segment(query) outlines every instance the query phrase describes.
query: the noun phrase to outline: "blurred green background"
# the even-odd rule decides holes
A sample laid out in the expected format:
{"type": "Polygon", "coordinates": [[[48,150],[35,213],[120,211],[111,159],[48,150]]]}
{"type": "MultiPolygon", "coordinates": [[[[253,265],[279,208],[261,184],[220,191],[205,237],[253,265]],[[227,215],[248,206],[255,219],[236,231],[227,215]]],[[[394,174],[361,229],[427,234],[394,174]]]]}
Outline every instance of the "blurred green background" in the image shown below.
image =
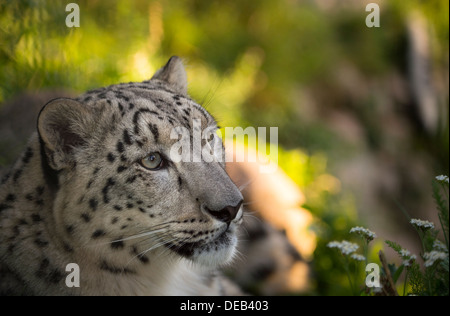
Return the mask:
{"type": "MultiPolygon", "coordinates": [[[[279,165],[299,185],[306,197],[306,206],[317,218],[318,245],[312,262],[313,282],[307,294],[347,294],[345,277],[336,259],[336,253],[324,247],[329,240],[348,238],[349,227],[362,223],[383,236],[414,248],[417,243],[398,205],[417,217],[433,219],[430,183],[433,175],[448,174],[449,164],[448,90],[449,70],[449,1],[394,0],[390,1],[282,0],[218,1],[78,0],[81,27],[66,28],[66,5],[73,1],[0,0],[0,104],[28,91],[62,89],[80,93],[89,89],[122,82],[146,80],[173,55],[181,56],[186,62],[191,96],[216,116],[221,126],[278,126],[280,151],[279,165]],[[367,28],[365,5],[370,2],[379,3],[381,10],[379,28],[367,28]]],[[[0,164],[10,163],[1,154],[0,164]]]]}

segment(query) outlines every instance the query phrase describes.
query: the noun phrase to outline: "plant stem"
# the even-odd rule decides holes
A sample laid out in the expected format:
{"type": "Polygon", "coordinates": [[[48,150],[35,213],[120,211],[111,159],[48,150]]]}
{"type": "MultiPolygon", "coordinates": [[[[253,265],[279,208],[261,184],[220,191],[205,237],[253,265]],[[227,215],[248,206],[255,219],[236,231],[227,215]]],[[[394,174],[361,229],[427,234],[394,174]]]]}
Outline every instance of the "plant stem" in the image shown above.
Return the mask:
{"type": "Polygon", "coordinates": [[[449,242],[447,237],[447,233],[444,227],[440,214],[438,214],[438,216],[441,226],[443,233],[447,248],[447,252],[449,249],[449,242]]]}
{"type": "Polygon", "coordinates": [[[430,296],[432,296],[433,291],[431,283],[432,276],[434,275],[434,271],[432,271],[433,267],[430,267],[425,273],[425,277],[427,280],[429,289],[428,294],[430,296]]]}
{"type": "MultiPolygon", "coordinates": [[[[449,249],[449,242],[447,236],[448,230],[447,232],[443,224],[440,214],[438,212],[438,215],[442,229],[443,234],[446,242],[447,248],[448,251],[449,249]]],[[[441,186],[444,192],[446,197],[447,203],[448,205],[449,200],[449,194],[447,188],[448,185],[446,185],[443,183],[441,183],[441,186]]],[[[448,210],[448,206],[447,207],[447,212],[448,210]]]]}
{"type": "Polygon", "coordinates": [[[365,265],[367,268],[368,262],[368,245],[369,243],[366,239],[364,240],[363,249],[365,260],[365,265]]]}
{"type": "Polygon", "coordinates": [[[406,270],[404,284],[403,292],[403,296],[405,296],[406,292],[407,284],[407,282],[409,271],[408,267],[406,270]]]}
{"type": "Polygon", "coordinates": [[[423,255],[426,251],[427,252],[425,248],[424,239],[425,241],[425,233],[423,232],[419,229],[414,227],[418,234],[421,242],[423,253],[423,255]]]}
{"type": "Polygon", "coordinates": [[[443,183],[441,183],[441,185],[443,189],[443,190],[445,193],[446,199],[447,197],[447,203],[449,200],[449,196],[448,192],[446,188],[446,185],[443,183]]]}
{"type": "Polygon", "coordinates": [[[344,255],[345,259],[345,263],[344,266],[346,271],[350,286],[352,295],[355,296],[356,296],[353,284],[351,277],[349,266],[349,262],[347,256],[344,255]]]}
{"type": "Polygon", "coordinates": [[[386,258],[383,251],[381,249],[379,252],[379,258],[382,265],[384,269],[388,283],[386,288],[388,295],[393,296],[398,296],[397,289],[396,291],[395,285],[392,278],[386,258]]]}

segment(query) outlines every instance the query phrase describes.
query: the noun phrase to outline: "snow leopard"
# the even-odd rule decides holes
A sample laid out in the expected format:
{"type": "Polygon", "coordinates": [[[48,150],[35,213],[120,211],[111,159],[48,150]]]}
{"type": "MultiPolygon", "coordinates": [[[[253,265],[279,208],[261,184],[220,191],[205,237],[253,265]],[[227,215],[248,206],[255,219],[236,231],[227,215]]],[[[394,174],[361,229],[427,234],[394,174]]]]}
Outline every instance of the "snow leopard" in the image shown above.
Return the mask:
{"type": "MultiPolygon", "coordinates": [[[[236,254],[237,232],[243,220],[243,196],[226,172],[223,151],[214,152],[212,161],[172,160],[171,149],[180,140],[172,136],[179,127],[188,132],[187,139],[192,141],[194,133],[208,131],[212,136],[218,125],[208,111],[189,97],[187,91],[187,76],[181,58],[174,56],[147,81],[122,83],[89,91],[79,97],[52,99],[39,112],[35,131],[22,154],[1,180],[0,191],[0,295],[235,295],[241,293],[240,289],[218,272],[217,268],[231,261],[236,254]]],[[[201,146],[211,151],[217,147],[216,137],[201,138],[201,146]]]]}

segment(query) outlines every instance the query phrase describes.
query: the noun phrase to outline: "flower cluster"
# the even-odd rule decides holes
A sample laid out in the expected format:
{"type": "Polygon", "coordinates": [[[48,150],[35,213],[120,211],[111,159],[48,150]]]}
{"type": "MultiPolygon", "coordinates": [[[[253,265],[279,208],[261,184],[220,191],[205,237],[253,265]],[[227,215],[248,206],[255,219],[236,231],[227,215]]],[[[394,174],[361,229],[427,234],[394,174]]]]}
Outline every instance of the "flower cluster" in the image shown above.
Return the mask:
{"type": "Polygon", "coordinates": [[[442,252],[448,252],[448,250],[445,244],[439,240],[435,240],[433,244],[433,250],[439,251],[442,252]]]}
{"type": "Polygon", "coordinates": [[[360,245],[355,244],[345,240],[344,240],[340,242],[336,241],[329,242],[327,245],[327,247],[332,248],[336,248],[340,250],[343,255],[348,255],[358,250],[359,246],[360,245]]]}
{"type": "Polygon", "coordinates": [[[444,175],[439,175],[441,176],[437,176],[436,179],[437,180],[441,182],[446,182],[448,185],[449,181],[449,177],[444,175]]]}
{"type": "Polygon", "coordinates": [[[367,240],[368,243],[377,237],[376,234],[368,229],[361,227],[357,226],[350,229],[350,233],[355,233],[361,236],[367,240]]]}
{"type": "Polygon", "coordinates": [[[355,260],[358,261],[365,261],[366,259],[365,257],[359,254],[352,254],[350,257],[355,260]]]}
{"type": "Polygon", "coordinates": [[[417,228],[423,230],[434,229],[435,227],[433,223],[425,220],[415,219],[411,219],[410,223],[417,228]]]}
{"type": "Polygon", "coordinates": [[[403,260],[403,265],[406,267],[410,267],[415,260],[417,259],[416,255],[412,255],[409,251],[405,249],[401,249],[399,253],[403,260]]]}
{"type": "Polygon", "coordinates": [[[433,251],[425,253],[423,256],[426,261],[425,262],[425,266],[428,267],[432,266],[436,261],[444,260],[448,258],[449,254],[445,252],[442,252],[433,250],[433,251]]]}

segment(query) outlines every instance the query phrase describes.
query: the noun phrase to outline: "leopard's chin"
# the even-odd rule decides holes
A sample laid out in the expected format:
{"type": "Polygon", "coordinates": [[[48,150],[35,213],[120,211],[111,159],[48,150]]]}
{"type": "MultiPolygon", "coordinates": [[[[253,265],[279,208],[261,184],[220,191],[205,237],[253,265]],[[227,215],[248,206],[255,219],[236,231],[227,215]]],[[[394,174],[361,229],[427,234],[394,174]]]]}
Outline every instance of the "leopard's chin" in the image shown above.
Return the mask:
{"type": "Polygon", "coordinates": [[[189,243],[184,243],[178,246],[171,246],[170,249],[185,258],[205,266],[214,267],[225,265],[231,262],[234,257],[238,240],[236,234],[236,229],[231,227],[210,242],[201,241],[189,243]]]}

